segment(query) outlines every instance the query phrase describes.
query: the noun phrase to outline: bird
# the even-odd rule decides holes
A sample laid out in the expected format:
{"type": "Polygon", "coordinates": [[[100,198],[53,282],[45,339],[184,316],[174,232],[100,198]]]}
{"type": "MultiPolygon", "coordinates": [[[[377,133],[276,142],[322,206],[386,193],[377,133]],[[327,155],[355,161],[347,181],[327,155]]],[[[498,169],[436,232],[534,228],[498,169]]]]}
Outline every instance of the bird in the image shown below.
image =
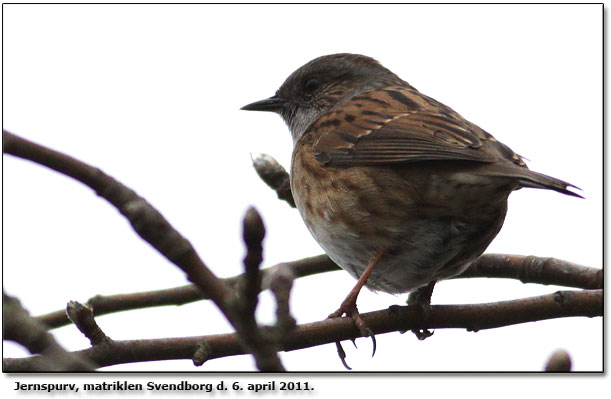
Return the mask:
{"type": "Polygon", "coordinates": [[[422,93],[371,57],[357,54],[342,53],[317,57],[290,74],[272,97],[246,105],[243,110],[275,112],[288,124],[293,143],[290,177],[291,191],[297,208],[313,237],[336,264],[356,278],[357,282],[340,307],[328,317],[351,317],[363,336],[374,336],[359,314],[356,302],[362,287],[391,294],[412,293],[407,303],[429,304],[434,283],[460,274],[483,253],[501,229],[506,215],[508,195],[521,188],[549,189],[573,197],[584,198],[570,189],[580,189],[567,182],[530,170],[521,156],[449,107],[422,93]]]}

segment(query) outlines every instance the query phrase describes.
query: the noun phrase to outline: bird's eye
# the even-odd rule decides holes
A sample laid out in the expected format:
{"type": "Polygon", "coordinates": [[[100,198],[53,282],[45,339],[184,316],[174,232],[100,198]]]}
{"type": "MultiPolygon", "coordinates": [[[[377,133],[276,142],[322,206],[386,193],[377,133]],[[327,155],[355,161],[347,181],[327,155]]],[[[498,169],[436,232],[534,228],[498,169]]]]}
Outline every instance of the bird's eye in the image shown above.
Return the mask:
{"type": "Polygon", "coordinates": [[[307,80],[305,84],[305,90],[310,93],[314,92],[320,85],[320,81],[318,79],[314,78],[311,78],[307,80]]]}

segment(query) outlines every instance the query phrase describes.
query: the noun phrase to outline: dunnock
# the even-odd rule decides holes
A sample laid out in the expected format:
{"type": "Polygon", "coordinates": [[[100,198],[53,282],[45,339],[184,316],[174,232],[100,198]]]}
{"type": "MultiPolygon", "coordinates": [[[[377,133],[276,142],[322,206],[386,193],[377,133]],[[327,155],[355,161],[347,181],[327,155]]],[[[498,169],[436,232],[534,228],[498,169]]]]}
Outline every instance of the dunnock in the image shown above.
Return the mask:
{"type": "Polygon", "coordinates": [[[567,189],[573,185],[528,169],[522,158],[481,128],[466,120],[452,109],[423,94],[370,57],[352,54],[334,54],[313,59],[289,76],[273,97],[244,106],[243,110],[270,111],[280,114],[290,128],[294,145],[291,170],[291,187],[296,205],[310,232],[335,263],[359,280],[338,310],[329,317],[351,316],[363,335],[372,335],[358,314],[356,299],[363,285],[375,290],[391,293],[404,293],[419,289],[430,292],[436,281],[460,274],[483,252],[501,229],[507,210],[507,198],[512,191],[525,187],[549,189],[572,196],[581,197],[567,189]]]}

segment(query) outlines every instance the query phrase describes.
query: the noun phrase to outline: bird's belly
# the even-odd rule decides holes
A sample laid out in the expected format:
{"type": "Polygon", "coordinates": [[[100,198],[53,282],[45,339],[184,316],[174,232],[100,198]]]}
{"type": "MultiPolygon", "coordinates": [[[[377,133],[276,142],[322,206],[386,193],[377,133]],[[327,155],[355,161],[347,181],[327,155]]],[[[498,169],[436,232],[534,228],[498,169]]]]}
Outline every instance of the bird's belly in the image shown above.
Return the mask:
{"type": "Polygon", "coordinates": [[[294,157],[293,161],[301,163],[299,167],[293,165],[291,177],[292,190],[296,205],[310,232],[332,260],[357,279],[380,250],[385,252],[366,284],[370,289],[393,293],[404,293],[426,285],[431,281],[450,277],[460,273],[478,256],[482,253],[500,229],[505,213],[506,201],[484,212],[477,212],[477,217],[466,219],[462,216],[475,213],[462,208],[461,202],[454,204],[452,209],[438,210],[424,195],[439,195],[430,190],[453,191],[433,177],[423,182],[400,180],[398,186],[396,178],[390,187],[374,168],[325,168],[316,163],[311,164],[302,158],[294,157]]]}
{"type": "Polygon", "coordinates": [[[450,277],[460,273],[469,265],[472,258],[453,264],[447,264],[448,259],[456,252],[456,243],[443,241],[437,231],[448,227],[431,221],[412,220],[399,237],[392,240],[378,240],[360,235],[355,237],[355,232],[348,226],[338,223],[326,227],[308,225],[310,230],[317,241],[333,261],[356,278],[362,274],[369,263],[381,249],[385,251],[366,284],[372,290],[398,294],[408,292],[426,285],[431,281],[450,277]]]}

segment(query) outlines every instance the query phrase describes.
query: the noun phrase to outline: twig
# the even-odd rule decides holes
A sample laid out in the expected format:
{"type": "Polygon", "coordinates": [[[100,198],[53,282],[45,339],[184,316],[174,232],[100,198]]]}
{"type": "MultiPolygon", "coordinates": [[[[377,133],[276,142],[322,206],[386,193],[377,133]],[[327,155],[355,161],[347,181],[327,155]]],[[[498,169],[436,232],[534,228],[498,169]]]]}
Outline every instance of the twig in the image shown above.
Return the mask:
{"type": "MultiPolygon", "coordinates": [[[[74,353],[70,353],[60,346],[50,333],[46,331],[45,327],[30,316],[28,311],[23,308],[18,299],[8,295],[3,290],[3,339],[13,341],[22,345],[34,354],[42,354],[38,358],[38,371],[93,371],[96,367],[94,364],[74,353]]],[[[3,371],[7,371],[4,366],[3,364],[3,371]]]]}
{"type": "Polygon", "coordinates": [[[291,316],[290,309],[290,295],[293,283],[294,276],[290,267],[282,267],[269,274],[269,286],[276,300],[276,326],[278,334],[283,335],[296,327],[296,320],[291,316]]]}
{"type": "Polygon", "coordinates": [[[207,342],[203,341],[197,347],[192,359],[195,366],[198,367],[203,365],[210,357],[211,351],[210,346],[207,342]]]}
{"type": "MultiPolygon", "coordinates": [[[[581,316],[590,317],[603,316],[603,289],[580,291],[562,291],[552,294],[522,299],[485,304],[463,305],[433,305],[427,319],[428,328],[458,328],[475,331],[555,318],[581,316]]],[[[125,363],[178,359],[191,359],[201,343],[206,342],[208,349],[206,359],[211,359],[243,354],[244,350],[240,347],[236,334],[220,334],[211,336],[130,341],[113,341],[112,351],[102,345],[76,352],[75,353],[96,363],[101,367],[125,363]]],[[[286,334],[280,345],[280,350],[289,351],[312,347],[360,337],[360,333],[349,318],[337,318],[301,325],[286,334]]],[[[360,314],[375,334],[410,330],[418,327],[421,323],[419,311],[403,306],[393,306],[389,309],[360,314]]],[[[4,359],[4,371],[35,371],[39,365],[40,358],[36,356],[27,358],[4,359]]]]}
{"type": "Polygon", "coordinates": [[[255,313],[258,302],[258,295],[261,290],[261,274],[259,269],[262,261],[262,242],[265,235],[265,229],[260,214],[251,206],[247,211],[243,223],[243,239],[247,248],[247,253],[244,259],[245,271],[245,278],[242,293],[235,306],[242,312],[239,320],[241,333],[239,337],[245,347],[249,352],[256,353],[255,357],[258,369],[262,371],[285,371],[272,340],[262,334],[255,318],[255,313]]]}
{"type": "Polygon", "coordinates": [[[265,229],[263,223],[259,214],[254,207],[250,207],[247,211],[243,221],[243,239],[247,248],[247,253],[244,259],[245,272],[244,275],[244,287],[241,308],[249,318],[254,319],[254,315],[258,302],[258,295],[261,290],[261,280],[260,265],[263,259],[262,254],[263,249],[262,244],[265,234],[265,229]]]}
{"type": "Polygon", "coordinates": [[[66,313],[68,317],[85,336],[89,339],[92,346],[110,342],[110,340],[97,324],[93,316],[93,312],[91,308],[87,307],[76,301],[71,301],[67,304],[66,313]]]}
{"type": "Polygon", "coordinates": [[[572,367],[572,362],[569,353],[562,349],[554,352],[548,361],[545,368],[545,372],[570,372],[572,367]]]}
{"type": "Polygon", "coordinates": [[[291,192],[289,175],[283,167],[272,157],[266,154],[262,154],[253,160],[253,165],[260,178],[271,188],[277,193],[278,198],[287,202],[291,207],[295,208],[296,206],[291,192]]]}

